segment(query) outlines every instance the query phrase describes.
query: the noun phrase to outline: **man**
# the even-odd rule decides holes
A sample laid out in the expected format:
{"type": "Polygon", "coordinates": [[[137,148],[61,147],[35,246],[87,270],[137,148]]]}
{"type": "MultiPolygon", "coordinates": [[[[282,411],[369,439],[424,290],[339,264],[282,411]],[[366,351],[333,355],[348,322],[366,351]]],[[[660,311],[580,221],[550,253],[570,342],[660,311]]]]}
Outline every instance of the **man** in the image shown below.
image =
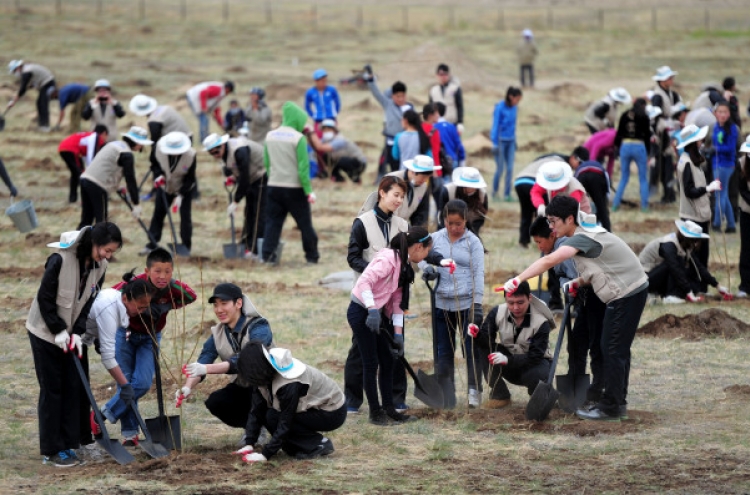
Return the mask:
{"type": "Polygon", "coordinates": [[[199,135],[202,142],[207,136],[209,132],[209,114],[213,114],[215,120],[221,129],[223,129],[223,122],[220,104],[222,99],[233,92],[235,87],[233,81],[227,81],[223,83],[218,81],[211,81],[197,84],[186,91],[186,97],[189,105],[193,113],[197,118],[199,123],[199,135]]]}
{"type": "Polygon", "coordinates": [[[533,32],[529,29],[524,29],[522,33],[522,39],[517,47],[517,54],[520,67],[520,82],[523,87],[527,87],[526,75],[528,75],[528,86],[534,88],[534,69],[533,65],[538,53],[538,49],[534,40],[533,32]]]}
{"type": "MultiPolygon", "coordinates": [[[[451,159],[454,168],[464,166],[466,158],[466,155],[457,126],[447,121],[444,117],[446,110],[446,106],[441,102],[436,102],[435,106],[438,112],[439,117],[437,122],[432,125],[439,133],[443,150],[447,156],[451,159]]],[[[449,174],[444,172],[445,180],[450,180],[449,174]]]]}
{"type": "Polygon", "coordinates": [[[438,83],[431,88],[429,92],[429,101],[432,103],[441,103],[445,105],[445,112],[440,116],[444,116],[445,120],[456,126],[459,134],[462,134],[464,129],[463,122],[464,113],[462,93],[459,80],[451,75],[448,65],[442,63],[437,66],[436,72],[438,83]]]}
{"type": "Polygon", "coordinates": [[[534,262],[516,277],[507,281],[504,286],[506,295],[515,293],[522,281],[535,277],[567,259],[573,259],[580,276],[563,287],[574,298],[579,286],[590,284],[594,292],[607,306],[604,320],[601,347],[604,358],[602,374],[604,389],[600,400],[591,409],[579,409],[576,413],[580,419],[618,421],[627,414],[627,393],[630,368],[630,349],[647,299],[648,279],[637,257],[625,242],[596,224],[596,216],[579,212],[579,205],[575,199],[565,196],[557,196],[550,202],[546,212],[549,224],[557,236],[569,237],[558,249],[534,262]]]}
{"type": "Polygon", "coordinates": [[[68,133],[75,133],[80,131],[80,125],[83,109],[86,104],[93,96],[90,86],[78,83],[71,83],[55,89],[50,96],[52,100],[56,99],[59,101],[60,111],[58,121],[53,130],[61,130],[62,123],[66,113],[65,110],[66,106],[72,105],[69,117],[69,126],[68,133]]]}
{"type": "Polygon", "coordinates": [[[82,119],[92,121],[92,129],[97,125],[101,124],[106,126],[108,131],[108,142],[112,142],[119,139],[119,132],[117,129],[117,119],[125,116],[125,111],[117,100],[112,98],[110,81],[104,79],[96,80],[94,87],[95,97],[86,103],[82,111],[82,119]]]}
{"type": "Polygon", "coordinates": [[[38,64],[26,63],[22,60],[13,60],[8,64],[9,73],[18,77],[20,81],[18,93],[10,100],[6,108],[6,111],[10,110],[26,92],[30,88],[38,89],[38,94],[36,103],[37,113],[38,131],[46,133],[50,131],[49,120],[49,106],[50,96],[54,93],[56,86],[54,76],[48,68],[38,64]]]}
{"type": "Polygon", "coordinates": [[[315,122],[315,130],[317,133],[323,120],[331,119],[335,120],[340,112],[341,106],[340,98],[338,92],[335,87],[327,84],[328,78],[327,72],[323,69],[317,69],[313,74],[314,86],[308,89],[305,95],[305,109],[310,118],[315,122]]]}
{"type": "Polygon", "coordinates": [[[591,134],[611,128],[613,128],[619,119],[618,109],[620,104],[629,104],[632,99],[629,93],[623,87],[618,87],[610,90],[605,97],[591,104],[587,109],[584,116],[584,120],[591,134]]]}
{"type": "Polygon", "coordinates": [[[327,119],[321,122],[322,137],[318,139],[316,135],[311,132],[310,136],[311,144],[317,152],[323,154],[330,170],[332,181],[337,182],[345,182],[342,171],[347,174],[354,183],[361,184],[361,176],[366,166],[366,157],[357,144],[345,138],[338,130],[336,122],[332,119],[327,119]]]}
{"type": "Polygon", "coordinates": [[[674,79],[678,72],[674,71],[668,66],[662,66],[657,69],[655,75],[651,78],[657,84],[653,89],[653,95],[651,98],[651,105],[662,108],[662,115],[668,116],[672,114],[671,107],[682,101],[680,96],[676,91],[672,90],[674,83],[674,79]]]}
{"type": "Polygon", "coordinates": [[[312,223],[311,206],[316,200],[310,180],[310,167],[308,151],[308,141],[304,133],[308,115],[297,105],[289,101],[282,106],[282,123],[280,127],[270,132],[266,138],[263,158],[268,180],[267,212],[262,257],[263,262],[278,264],[277,249],[286,215],[291,214],[301,232],[302,242],[307,264],[317,264],[319,257],[317,244],[318,238],[312,223]]]}
{"type": "Polygon", "coordinates": [[[263,144],[268,133],[270,131],[272,119],[272,113],[270,108],[265,101],[265,90],[259,87],[253,87],[250,91],[250,104],[245,113],[249,123],[248,138],[252,141],[263,144]]]}
{"type": "Polygon", "coordinates": [[[608,173],[598,161],[590,160],[589,152],[587,148],[580,146],[575,148],[568,159],[568,163],[574,171],[573,177],[581,183],[594,206],[596,215],[601,224],[606,230],[611,232],[611,226],[609,214],[608,194],[610,189],[610,179],[608,173]]]}
{"type": "Polygon", "coordinates": [[[220,136],[216,134],[212,134],[203,141],[204,148],[212,157],[223,164],[223,172],[225,179],[225,187],[229,188],[238,185],[234,191],[232,202],[228,205],[227,212],[228,216],[234,216],[240,202],[245,198],[245,218],[241,237],[241,241],[244,246],[244,259],[260,260],[256,241],[264,235],[266,214],[267,180],[266,171],[264,167],[264,150],[262,146],[242,136],[231,138],[227,135],[220,136]]]}

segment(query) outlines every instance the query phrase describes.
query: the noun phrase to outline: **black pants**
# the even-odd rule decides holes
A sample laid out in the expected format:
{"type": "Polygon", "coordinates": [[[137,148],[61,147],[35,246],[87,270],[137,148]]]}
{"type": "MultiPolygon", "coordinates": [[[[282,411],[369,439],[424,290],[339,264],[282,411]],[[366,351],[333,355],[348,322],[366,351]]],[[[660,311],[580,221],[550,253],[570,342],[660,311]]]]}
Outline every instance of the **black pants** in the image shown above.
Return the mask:
{"type": "MultiPolygon", "coordinates": [[[[166,193],[163,188],[156,188],[154,199],[154,209],[149,228],[149,232],[157,243],[161,240],[164,225],[164,221],[172,202],[177,195],[166,193]]],[[[188,194],[183,197],[180,209],[180,238],[183,244],[190,250],[192,243],[192,232],[193,228],[191,215],[192,207],[192,195],[188,194]]],[[[147,246],[152,249],[158,247],[149,241],[147,246]]],[[[177,243],[177,239],[172,240],[177,243]]],[[[171,239],[171,231],[169,236],[171,239]]]]}
{"type": "Polygon", "coordinates": [[[750,214],[741,210],[739,216],[740,238],[740,251],[739,264],[740,282],[739,289],[747,293],[750,293],[750,214]]]}
{"type": "Polygon", "coordinates": [[[676,195],[674,187],[675,179],[675,169],[672,156],[670,155],[663,155],[661,158],[661,181],[664,192],[662,198],[662,203],[674,203],[676,200],[676,195]]]}
{"type": "Polygon", "coordinates": [[[599,407],[602,411],[610,415],[619,415],[619,406],[627,404],[627,394],[631,361],[631,347],[647,298],[648,290],[645,288],[634,294],[610,302],[606,306],[601,343],[601,349],[604,358],[602,372],[604,387],[599,407]]]}
{"type": "Polygon", "coordinates": [[[5,184],[8,188],[10,190],[11,196],[16,196],[17,192],[7,171],[2,159],[0,159],[0,178],[5,184]]]}
{"type": "MultiPolygon", "coordinates": [[[[699,246],[694,252],[703,266],[708,267],[709,265],[710,243],[710,239],[701,239],[699,246]]],[[[711,219],[704,222],[694,222],[701,227],[704,233],[708,233],[709,231],[711,219]]],[[[707,292],[708,288],[708,284],[705,281],[700,283],[700,292],[707,292]]],[[[710,209],[713,213],[713,202],[710,209]]],[[[683,218],[680,219],[684,221],[689,219],[683,218]]],[[[710,182],[707,178],[707,183],[711,183],[710,182]]]]}
{"type": "Polygon", "coordinates": [[[48,93],[49,88],[55,87],[55,81],[53,80],[39,88],[36,104],[38,115],[38,125],[41,127],[49,127],[50,120],[49,113],[49,104],[50,100],[48,93]]]}
{"type": "Polygon", "coordinates": [[[677,284],[679,274],[674,273],[666,262],[663,262],[648,272],[649,288],[649,292],[657,294],[663,297],[668,296],[674,296],[685,299],[689,291],[696,293],[701,292],[701,281],[697,278],[697,273],[693,267],[685,267],[683,274],[687,279],[689,286],[684,287],[677,284]]]}
{"type": "Polygon", "coordinates": [[[489,376],[490,399],[497,400],[511,399],[511,395],[505,380],[515,385],[526,387],[529,395],[531,395],[540,381],[546,381],[550,370],[551,361],[547,359],[543,359],[537,363],[532,365],[510,368],[498,365],[490,365],[489,376]]]}
{"type": "Polygon", "coordinates": [[[389,172],[393,172],[399,170],[400,166],[400,161],[392,156],[392,151],[393,145],[385,144],[380,156],[378,172],[378,182],[385,175],[389,172]]]}
{"type": "Polygon", "coordinates": [[[251,410],[253,389],[240,386],[234,383],[230,383],[226,386],[211,393],[205,402],[207,409],[216,417],[229,426],[237,428],[245,428],[247,424],[248,416],[251,410]]]}
{"type": "Polygon", "coordinates": [[[108,195],[106,191],[96,184],[84,178],[81,181],[81,188],[82,210],[81,221],[78,227],[79,230],[85,226],[89,226],[106,220],[108,216],[108,195]]]}
{"type": "MultiPolygon", "coordinates": [[[[340,428],[346,420],[347,414],[346,405],[342,406],[334,411],[326,411],[319,409],[310,409],[306,411],[296,413],[291,426],[282,443],[282,450],[291,456],[301,453],[312,453],[323,441],[323,436],[320,432],[329,432],[340,428]]],[[[280,412],[270,407],[266,413],[264,425],[272,436],[276,431],[280,417],[280,412]]]]}
{"type": "Polygon", "coordinates": [[[317,245],[318,239],[312,223],[311,210],[306,194],[302,188],[291,188],[268,186],[266,221],[262,257],[267,262],[276,262],[276,252],[284,222],[288,214],[291,214],[301,232],[303,249],[305,253],[305,257],[308,262],[317,263],[319,256],[317,245]]]}
{"type": "Polygon", "coordinates": [[[71,152],[63,151],[59,153],[71,173],[69,184],[69,202],[72,203],[76,202],[78,198],[78,189],[80,180],[80,176],[83,171],[83,167],[77,155],[71,152]]]}
{"type": "Polygon", "coordinates": [[[332,169],[331,174],[333,178],[336,182],[345,182],[342,172],[346,173],[353,182],[357,183],[361,183],[361,176],[366,167],[366,163],[352,157],[342,157],[335,162],[332,169]]]}
{"type": "Polygon", "coordinates": [[[531,239],[529,231],[535,217],[536,211],[531,201],[530,192],[534,184],[521,183],[515,185],[515,189],[519,202],[521,210],[520,218],[519,237],[519,243],[525,246],[531,243],[531,239]]]}
{"type": "Polygon", "coordinates": [[[583,186],[596,209],[596,216],[603,228],[611,232],[611,225],[609,213],[609,205],[607,196],[608,190],[606,177],[602,174],[595,172],[584,172],[577,177],[579,181],[583,186]]]}
{"type": "Polygon", "coordinates": [[[522,64],[520,67],[520,81],[522,86],[527,86],[526,81],[526,74],[528,74],[529,86],[534,87],[534,69],[532,64],[522,64]]]}
{"type": "Polygon", "coordinates": [[[587,395],[588,400],[596,401],[600,400],[602,391],[604,386],[602,376],[603,357],[601,349],[601,338],[606,306],[595,294],[589,286],[580,289],[576,300],[577,310],[577,316],[571,332],[568,336],[568,357],[569,374],[576,375],[586,374],[586,368],[587,356],[590,352],[591,362],[592,380],[587,395]]]}
{"type": "MultiPolygon", "coordinates": [[[[82,383],[73,361],[75,353],[65,353],[57,346],[28,332],[34,364],[40,389],[39,393],[38,410],[40,453],[46,456],[51,456],[63,450],[79,448],[82,439],[90,438],[88,399],[85,394],[82,383]]],[[[85,353],[80,363],[88,369],[87,357],[85,353]]],[[[89,439],[86,443],[92,443],[89,439]]]]}
{"type": "Polygon", "coordinates": [[[250,251],[257,255],[257,240],[264,235],[266,222],[267,182],[267,177],[265,174],[263,177],[250,184],[245,200],[244,222],[241,239],[246,251],[250,251]]]}

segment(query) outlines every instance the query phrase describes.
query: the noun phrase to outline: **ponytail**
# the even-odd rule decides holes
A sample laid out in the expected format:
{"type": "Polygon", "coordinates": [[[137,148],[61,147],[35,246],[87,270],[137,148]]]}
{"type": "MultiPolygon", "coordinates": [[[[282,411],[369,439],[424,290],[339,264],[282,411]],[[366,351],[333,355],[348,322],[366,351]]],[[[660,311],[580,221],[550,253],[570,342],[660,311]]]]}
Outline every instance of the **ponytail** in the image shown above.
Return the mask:
{"type": "Polygon", "coordinates": [[[153,293],[152,288],[146,279],[142,279],[136,278],[134,272],[136,268],[124,274],[122,278],[126,283],[120,290],[129,302],[143,297],[147,297],[150,299],[153,293]]]}

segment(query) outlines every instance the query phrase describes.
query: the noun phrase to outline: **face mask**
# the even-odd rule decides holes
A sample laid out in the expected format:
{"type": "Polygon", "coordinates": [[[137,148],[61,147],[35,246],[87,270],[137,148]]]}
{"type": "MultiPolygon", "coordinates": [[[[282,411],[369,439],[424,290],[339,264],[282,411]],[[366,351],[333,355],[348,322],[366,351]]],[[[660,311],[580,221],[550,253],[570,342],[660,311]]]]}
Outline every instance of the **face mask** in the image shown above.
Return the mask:
{"type": "Polygon", "coordinates": [[[322,133],[322,140],[325,141],[330,141],[335,137],[335,133],[332,131],[327,131],[322,133]]]}

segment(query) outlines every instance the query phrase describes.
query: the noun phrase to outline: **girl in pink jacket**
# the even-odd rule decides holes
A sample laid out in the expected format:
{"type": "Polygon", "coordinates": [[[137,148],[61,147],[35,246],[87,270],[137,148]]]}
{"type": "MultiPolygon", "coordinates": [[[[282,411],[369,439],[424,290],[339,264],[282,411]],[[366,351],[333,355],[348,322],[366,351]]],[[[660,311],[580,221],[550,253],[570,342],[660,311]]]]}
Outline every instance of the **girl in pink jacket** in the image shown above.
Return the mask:
{"type": "Polygon", "coordinates": [[[414,280],[414,272],[410,263],[417,263],[425,259],[431,248],[432,238],[424,227],[410,227],[407,232],[402,232],[393,237],[389,247],[378,252],[361,275],[352,291],[352,298],[346,315],[363,359],[364,388],[369,404],[369,423],[382,426],[408,421],[414,417],[401,414],[394,407],[392,393],[393,360],[403,355],[403,326],[404,310],[408,308],[409,286],[414,280]],[[391,333],[396,346],[392,347],[383,332],[391,333]],[[378,386],[382,400],[382,408],[378,395],[378,386]],[[391,321],[384,321],[384,316],[391,321]]]}

